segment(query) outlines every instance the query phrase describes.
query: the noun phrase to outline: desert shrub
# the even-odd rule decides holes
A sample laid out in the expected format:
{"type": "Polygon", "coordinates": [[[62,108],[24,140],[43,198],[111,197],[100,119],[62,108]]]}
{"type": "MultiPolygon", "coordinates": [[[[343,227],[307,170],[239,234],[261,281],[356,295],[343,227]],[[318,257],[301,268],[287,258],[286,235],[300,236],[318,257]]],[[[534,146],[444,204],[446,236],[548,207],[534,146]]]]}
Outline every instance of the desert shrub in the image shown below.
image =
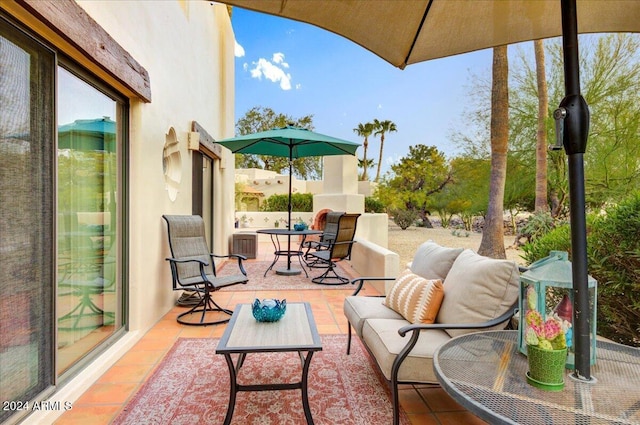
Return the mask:
{"type": "Polygon", "coordinates": [[[436,210],[441,221],[441,225],[443,228],[447,228],[451,225],[451,220],[454,214],[453,212],[449,212],[446,208],[439,208],[436,210]]]}
{"type": "Polygon", "coordinates": [[[570,226],[566,223],[565,225],[561,225],[532,241],[524,244],[521,248],[524,253],[523,258],[527,264],[530,264],[549,255],[550,251],[567,251],[571,255],[571,245],[570,226]]]}
{"type": "Polygon", "coordinates": [[[640,346],[640,192],[638,192],[594,220],[588,246],[589,272],[598,282],[598,334],[627,345],[640,346]]]}
{"type": "MultiPolygon", "coordinates": [[[[267,198],[265,202],[262,205],[261,209],[266,212],[271,212],[288,211],[288,194],[274,194],[267,198]]],[[[307,193],[294,193],[291,198],[292,206],[292,211],[301,212],[313,212],[313,194],[307,193]]]]}
{"type": "Polygon", "coordinates": [[[409,227],[414,224],[418,217],[417,211],[413,210],[406,210],[396,209],[392,211],[393,220],[402,230],[406,230],[409,227]]]}
{"type": "Polygon", "coordinates": [[[550,213],[546,212],[538,212],[531,215],[519,231],[517,236],[526,238],[528,242],[538,239],[548,233],[557,226],[554,220],[550,213]]]}
{"type": "Polygon", "coordinates": [[[370,213],[384,213],[386,210],[384,203],[383,203],[376,198],[372,197],[365,197],[365,212],[370,213]]]}

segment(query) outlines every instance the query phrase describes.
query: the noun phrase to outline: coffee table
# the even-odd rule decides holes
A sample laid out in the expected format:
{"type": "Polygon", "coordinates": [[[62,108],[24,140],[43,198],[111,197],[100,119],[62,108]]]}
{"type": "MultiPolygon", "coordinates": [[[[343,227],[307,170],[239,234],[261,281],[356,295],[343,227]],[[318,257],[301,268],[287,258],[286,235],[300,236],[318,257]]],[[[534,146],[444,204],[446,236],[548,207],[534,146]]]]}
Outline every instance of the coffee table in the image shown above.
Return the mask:
{"type": "Polygon", "coordinates": [[[230,374],[230,398],[224,425],[230,424],[233,414],[237,392],[246,391],[301,390],[303,408],[307,424],[314,424],[310,410],[307,389],[309,366],[314,353],[323,349],[309,302],[287,304],[287,311],[280,321],[272,323],[255,321],[250,304],[241,304],[237,305],[217,348],[215,353],[224,355],[230,374]],[[291,383],[281,383],[250,385],[238,385],[237,376],[247,354],[261,352],[298,352],[302,365],[302,375],[300,381],[291,383]],[[231,354],[239,354],[235,365],[231,354]]]}

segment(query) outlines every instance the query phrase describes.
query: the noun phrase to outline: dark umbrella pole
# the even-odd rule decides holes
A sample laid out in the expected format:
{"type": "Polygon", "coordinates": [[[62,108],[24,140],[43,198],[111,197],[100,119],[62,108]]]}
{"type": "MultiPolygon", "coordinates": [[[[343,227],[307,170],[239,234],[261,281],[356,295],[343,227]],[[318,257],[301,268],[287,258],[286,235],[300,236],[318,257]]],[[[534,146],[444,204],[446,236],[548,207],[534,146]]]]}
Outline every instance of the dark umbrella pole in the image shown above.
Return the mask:
{"type": "Polygon", "coordinates": [[[565,110],[563,142],[568,158],[569,180],[572,259],[572,273],[574,297],[573,320],[574,327],[573,331],[575,348],[575,369],[573,377],[582,381],[591,381],[590,364],[589,305],[585,203],[584,158],[588,136],[589,120],[589,111],[585,100],[580,94],[580,89],[576,0],[561,0],[563,38],[563,49],[565,73],[565,96],[559,107],[565,110]]]}
{"type": "MultiPolygon", "coordinates": [[[[301,270],[291,268],[291,234],[287,234],[287,265],[286,269],[282,269],[276,270],[276,273],[282,275],[296,275],[301,273],[301,270]]],[[[289,159],[289,181],[288,208],[288,215],[287,228],[290,233],[291,230],[292,201],[292,181],[293,163],[292,154],[290,154],[289,159]]]]}

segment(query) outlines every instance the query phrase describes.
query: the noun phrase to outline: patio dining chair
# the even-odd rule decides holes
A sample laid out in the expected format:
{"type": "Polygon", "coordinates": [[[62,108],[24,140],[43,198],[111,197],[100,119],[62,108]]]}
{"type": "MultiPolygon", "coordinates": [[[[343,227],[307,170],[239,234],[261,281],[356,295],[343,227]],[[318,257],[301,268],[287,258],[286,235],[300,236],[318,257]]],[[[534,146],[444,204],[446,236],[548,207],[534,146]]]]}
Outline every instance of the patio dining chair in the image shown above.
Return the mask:
{"type": "Polygon", "coordinates": [[[310,252],[308,255],[311,262],[315,262],[320,266],[326,266],[325,272],[321,275],[312,279],[313,283],[328,285],[340,285],[348,283],[350,279],[338,275],[335,269],[339,261],[350,258],[352,247],[355,242],[354,238],[356,229],[357,221],[360,214],[356,214],[344,213],[339,219],[335,239],[329,243],[328,247],[310,252]]]}
{"type": "Polygon", "coordinates": [[[339,219],[346,213],[338,211],[329,211],[325,217],[325,226],[319,240],[311,240],[303,242],[301,247],[306,250],[303,258],[309,267],[326,267],[326,263],[320,263],[320,261],[316,259],[311,261],[309,254],[312,250],[325,250],[329,248],[331,243],[335,239],[338,228],[339,219]]]}
{"type": "Polygon", "coordinates": [[[238,254],[222,255],[211,254],[206,241],[204,221],[201,216],[194,215],[162,215],[163,219],[167,222],[168,237],[172,257],[165,259],[170,262],[172,277],[173,290],[182,290],[196,292],[200,300],[189,310],[178,315],[177,321],[185,325],[202,326],[225,323],[229,321],[233,311],[221,307],[214,300],[211,294],[221,288],[248,282],[248,277],[242,263],[247,258],[238,254]],[[216,271],[215,259],[233,259],[237,259],[238,273],[227,276],[217,276],[216,271]],[[193,321],[193,316],[200,316],[197,321],[193,321]],[[220,320],[220,312],[223,318],[220,320]]]}

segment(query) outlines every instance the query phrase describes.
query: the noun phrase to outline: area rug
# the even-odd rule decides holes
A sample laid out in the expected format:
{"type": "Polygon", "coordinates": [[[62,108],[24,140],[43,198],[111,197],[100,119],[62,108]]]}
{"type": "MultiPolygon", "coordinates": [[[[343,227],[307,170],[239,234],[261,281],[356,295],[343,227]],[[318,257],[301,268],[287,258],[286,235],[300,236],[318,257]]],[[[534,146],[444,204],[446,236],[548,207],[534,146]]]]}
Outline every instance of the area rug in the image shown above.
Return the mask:
{"type": "MultiPolygon", "coordinates": [[[[218,339],[180,338],[165,357],[147,381],[112,423],[120,425],[129,424],[133,425],[148,424],[163,425],[222,424],[225,418],[229,397],[229,372],[223,355],[214,354],[218,339]]],[[[322,335],[323,351],[315,353],[311,361],[308,392],[310,407],[315,424],[322,425],[387,425],[392,423],[392,406],[389,388],[360,342],[354,339],[350,355],[346,355],[346,335],[322,335]]],[[[241,392],[237,395],[232,424],[243,425],[253,424],[294,425],[305,423],[300,390],[241,392]]],[[[297,382],[301,375],[301,362],[296,353],[259,353],[248,356],[238,375],[240,384],[297,382]]],[[[404,412],[401,412],[401,424],[408,425],[409,421],[404,412]]]]}
{"type": "MultiPolygon", "coordinates": [[[[267,261],[244,261],[243,264],[249,278],[248,283],[243,285],[234,285],[220,290],[223,291],[237,291],[276,290],[339,289],[354,289],[353,285],[349,284],[343,285],[322,285],[313,283],[311,279],[320,275],[325,271],[322,269],[305,267],[309,276],[307,278],[303,271],[300,275],[290,276],[278,275],[274,270],[286,268],[286,261],[282,260],[277,262],[271,270],[264,276],[265,271],[268,269],[271,262],[267,261]]],[[[217,275],[221,276],[239,273],[236,261],[229,261],[223,264],[217,275]]],[[[348,270],[352,268],[348,263],[339,262],[336,269],[338,275],[352,279],[354,275],[353,271],[348,270]]],[[[292,259],[292,268],[300,268],[298,261],[292,259]]]]}

